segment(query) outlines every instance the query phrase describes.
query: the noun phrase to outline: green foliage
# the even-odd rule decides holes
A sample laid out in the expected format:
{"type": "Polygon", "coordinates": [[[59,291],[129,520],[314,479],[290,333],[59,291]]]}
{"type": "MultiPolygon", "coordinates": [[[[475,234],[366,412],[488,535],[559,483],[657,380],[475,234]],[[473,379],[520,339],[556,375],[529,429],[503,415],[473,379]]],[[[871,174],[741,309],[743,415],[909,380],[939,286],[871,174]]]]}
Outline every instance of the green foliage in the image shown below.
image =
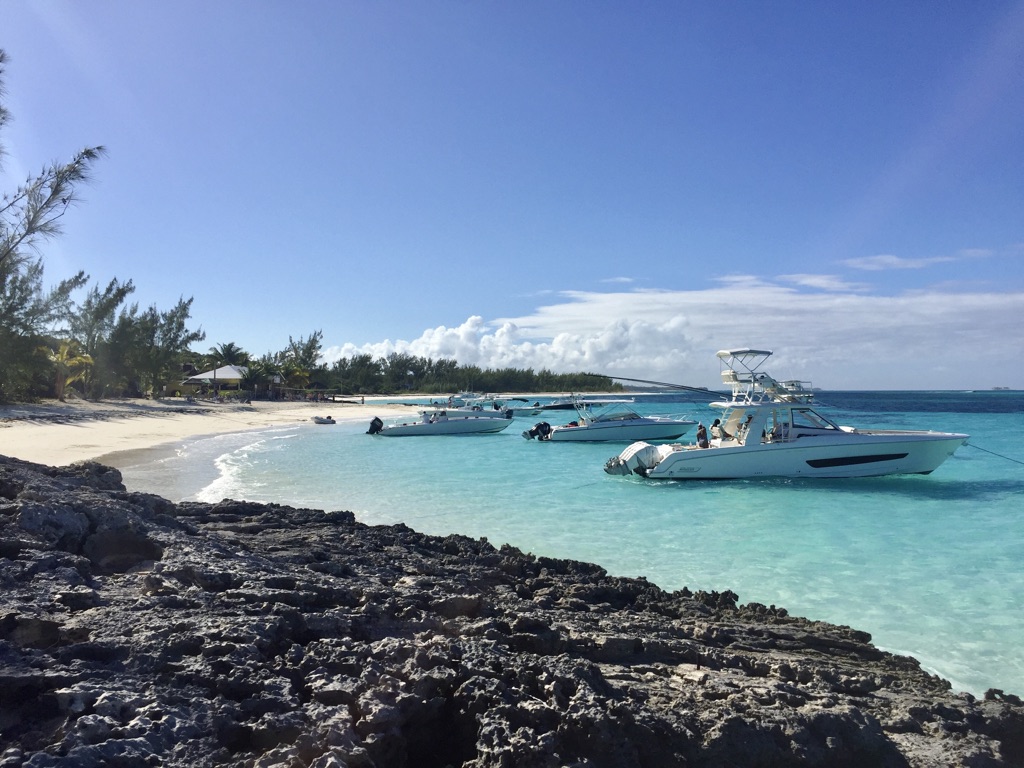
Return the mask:
{"type": "Polygon", "coordinates": [[[64,402],[66,386],[84,378],[87,372],[93,366],[93,361],[90,355],[84,353],[77,341],[61,341],[55,350],[47,348],[42,350],[53,367],[54,373],[54,392],[57,399],[64,402]]]}
{"type": "Polygon", "coordinates": [[[240,389],[253,399],[272,396],[272,387],[274,378],[279,372],[271,358],[269,356],[259,359],[250,359],[240,381],[240,389]]]}
{"type": "Polygon", "coordinates": [[[245,366],[249,361],[249,355],[242,349],[233,342],[228,342],[216,345],[210,348],[210,361],[211,367],[215,368],[228,365],[245,366]]]}
{"type": "Polygon", "coordinates": [[[486,392],[574,392],[617,391],[623,388],[607,377],[590,373],[556,374],[546,370],[536,373],[531,369],[504,368],[495,370],[480,368],[474,365],[460,366],[455,360],[447,359],[435,360],[398,353],[393,353],[385,357],[375,359],[366,354],[338,360],[329,370],[330,376],[326,389],[347,394],[392,394],[413,392],[428,394],[449,393],[462,390],[486,392]]]}
{"type": "Polygon", "coordinates": [[[131,279],[122,285],[115,277],[102,291],[97,284],[89,290],[81,304],[76,307],[70,318],[70,337],[80,343],[83,353],[93,358],[94,365],[88,368],[82,379],[87,397],[101,397],[105,389],[113,384],[109,363],[112,351],[109,347],[109,340],[117,320],[117,312],[126,299],[135,289],[131,279]]]}
{"type": "MultiPolygon", "coordinates": [[[[88,280],[81,272],[47,292],[43,285],[43,261],[36,255],[42,242],[59,234],[62,217],[75,201],[78,187],[89,179],[92,164],[105,152],[102,147],[82,149],[68,164],[52,163],[36,175],[32,175],[0,199],[0,401],[30,398],[48,387],[49,361],[39,351],[69,318],[71,294],[88,280]]],[[[3,91],[2,78],[7,55],[0,50],[0,95],[3,91]]],[[[11,115],[0,104],[0,129],[5,126],[11,115]]]]}
{"type": "Polygon", "coordinates": [[[303,370],[308,372],[316,367],[321,354],[322,340],[322,331],[318,330],[312,333],[308,339],[301,337],[296,341],[289,335],[289,346],[279,354],[279,362],[283,364],[287,363],[292,365],[294,370],[303,370]]]}
{"type": "Polygon", "coordinates": [[[139,385],[143,392],[150,391],[157,397],[165,384],[181,371],[181,364],[191,344],[206,339],[203,330],[191,331],[185,325],[189,318],[193,299],[181,298],[173,309],[161,313],[154,304],[138,317],[135,339],[138,345],[135,351],[135,369],[139,375],[139,385]]]}

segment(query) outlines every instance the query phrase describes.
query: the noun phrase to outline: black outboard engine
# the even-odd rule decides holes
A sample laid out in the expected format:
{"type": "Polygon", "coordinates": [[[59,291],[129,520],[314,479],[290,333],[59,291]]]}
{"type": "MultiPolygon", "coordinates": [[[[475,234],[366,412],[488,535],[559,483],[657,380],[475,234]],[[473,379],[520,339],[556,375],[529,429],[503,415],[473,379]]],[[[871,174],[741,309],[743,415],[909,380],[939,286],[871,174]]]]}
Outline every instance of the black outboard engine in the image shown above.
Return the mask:
{"type": "Polygon", "coordinates": [[[379,433],[382,429],[384,425],[383,421],[378,417],[374,417],[371,422],[368,431],[367,429],[367,434],[371,434],[371,435],[379,433]]]}
{"type": "Polygon", "coordinates": [[[529,439],[537,438],[539,440],[547,440],[551,432],[551,427],[549,423],[545,422],[540,422],[529,430],[523,433],[523,436],[529,439]]]}

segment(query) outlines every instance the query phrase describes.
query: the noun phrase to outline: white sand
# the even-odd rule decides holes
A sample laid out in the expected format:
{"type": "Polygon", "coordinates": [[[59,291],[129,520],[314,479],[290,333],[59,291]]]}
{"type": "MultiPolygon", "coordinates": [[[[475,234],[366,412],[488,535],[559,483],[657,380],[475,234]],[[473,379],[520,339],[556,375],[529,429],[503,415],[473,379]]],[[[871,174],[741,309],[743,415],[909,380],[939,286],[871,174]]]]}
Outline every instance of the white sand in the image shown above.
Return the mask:
{"type": "Polygon", "coordinates": [[[238,432],[288,424],[307,424],[312,428],[320,428],[312,422],[312,417],[330,415],[337,421],[368,420],[377,415],[409,414],[409,407],[387,405],[384,398],[368,398],[365,404],[294,402],[253,402],[250,406],[202,401],[188,403],[182,399],[172,398],[158,401],[121,399],[87,402],[79,400],[60,403],[54,400],[32,405],[0,405],[0,454],[47,465],[60,466],[122,452],[145,449],[193,437],[238,432]]]}

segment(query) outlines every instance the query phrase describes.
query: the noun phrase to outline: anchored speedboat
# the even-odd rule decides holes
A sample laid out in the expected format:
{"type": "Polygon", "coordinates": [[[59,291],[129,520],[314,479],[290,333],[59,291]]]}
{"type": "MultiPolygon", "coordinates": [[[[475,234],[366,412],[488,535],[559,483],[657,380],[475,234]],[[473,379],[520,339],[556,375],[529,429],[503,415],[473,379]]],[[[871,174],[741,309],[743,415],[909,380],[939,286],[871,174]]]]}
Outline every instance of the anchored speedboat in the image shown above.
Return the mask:
{"type": "Polygon", "coordinates": [[[382,436],[456,435],[500,432],[512,424],[512,415],[510,411],[479,411],[456,414],[446,410],[423,410],[416,421],[399,420],[387,425],[377,416],[372,421],[366,434],[378,434],[382,436]]]}
{"type": "Polygon", "coordinates": [[[552,426],[547,422],[540,422],[522,433],[524,438],[556,442],[566,441],[579,442],[609,441],[666,440],[678,439],[697,423],[696,421],[666,416],[645,416],[638,413],[632,408],[623,404],[608,405],[604,408],[593,411],[582,401],[576,401],[577,419],[563,425],[552,426]]]}
{"type": "Polygon", "coordinates": [[[738,349],[717,352],[724,366],[721,377],[732,388],[732,399],[710,404],[722,412],[710,435],[699,425],[696,443],[657,445],[635,442],[604,465],[608,474],[634,474],[653,479],[727,479],[773,477],[847,478],[905,474],[930,474],[970,437],[960,433],[855,428],[837,425],[812,407],[813,391],[805,382],[778,382],[759,368],[772,353],[766,350],[738,349]]]}

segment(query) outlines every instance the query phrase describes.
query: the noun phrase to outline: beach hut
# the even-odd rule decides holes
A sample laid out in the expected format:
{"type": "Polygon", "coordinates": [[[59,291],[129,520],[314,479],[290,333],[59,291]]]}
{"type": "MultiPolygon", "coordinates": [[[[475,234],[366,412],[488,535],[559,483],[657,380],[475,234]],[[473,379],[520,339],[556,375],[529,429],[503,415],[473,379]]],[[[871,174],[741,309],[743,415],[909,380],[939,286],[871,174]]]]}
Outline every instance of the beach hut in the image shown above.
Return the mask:
{"type": "Polygon", "coordinates": [[[181,383],[182,387],[192,387],[211,386],[215,392],[226,389],[233,390],[239,390],[241,380],[247,372],[247,366],[226,365],[209,371],[196,374],[186,379],[181,383]]]}

